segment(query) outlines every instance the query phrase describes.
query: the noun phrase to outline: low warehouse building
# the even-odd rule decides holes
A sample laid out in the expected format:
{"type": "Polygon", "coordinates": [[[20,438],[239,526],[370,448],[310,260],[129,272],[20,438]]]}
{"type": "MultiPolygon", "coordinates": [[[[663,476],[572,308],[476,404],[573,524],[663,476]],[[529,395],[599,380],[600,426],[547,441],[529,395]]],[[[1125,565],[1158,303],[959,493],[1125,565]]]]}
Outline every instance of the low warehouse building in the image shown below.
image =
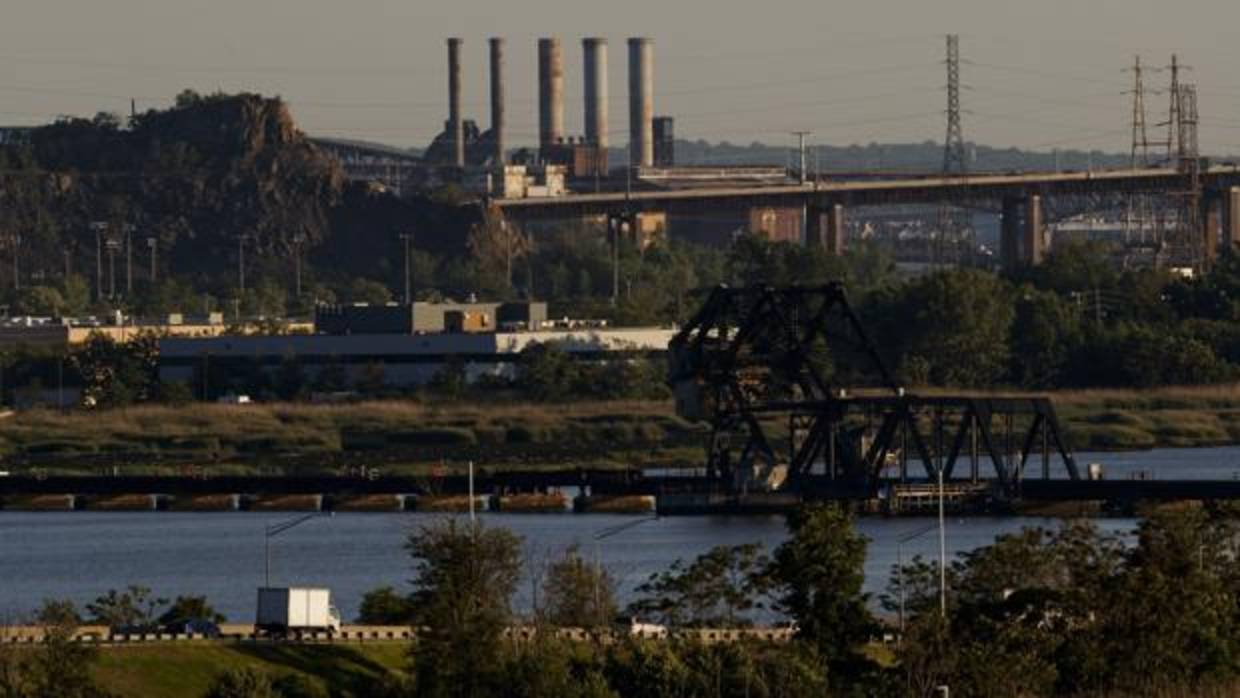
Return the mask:
{"type": "Polygon", "coordinates": [[[463,366],[466,380],[473,382],[482,376],[512,378],[522,350],[535,345],[552,344],[582,361],[602,361],[627,358],[662,358],[676,329],[648,328],[602,329],[577,329],[488,333],[370,334],[326,335],[230,336],[211,338],[163,338],[159,345],[159,374],[164,382],[194,382],[201,371],[224,380],[258,367],[272,375],[288,363],[296,363],[310,380],[327,367],[342,369],[346,383],[354,386],[359,379],[374,380],[378,371],[385,386],[397,388],[420,386],[430,381],[444,366],[454,363],[463,366]]]}

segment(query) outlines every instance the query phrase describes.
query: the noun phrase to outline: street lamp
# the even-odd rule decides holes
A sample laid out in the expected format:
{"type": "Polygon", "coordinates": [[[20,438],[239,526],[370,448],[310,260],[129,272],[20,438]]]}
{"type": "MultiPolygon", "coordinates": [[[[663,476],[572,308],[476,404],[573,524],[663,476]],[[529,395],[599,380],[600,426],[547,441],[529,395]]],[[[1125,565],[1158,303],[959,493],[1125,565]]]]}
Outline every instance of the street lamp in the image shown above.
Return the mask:
{"type": "Polygon", "coordinates": [[[334,512],[316,512],[273,524],[268,524],[265,528],[265,564],[264,587],[270,587],[271,554],[270,539],[312,519],[324,516],[333,516],[334,512]]]}

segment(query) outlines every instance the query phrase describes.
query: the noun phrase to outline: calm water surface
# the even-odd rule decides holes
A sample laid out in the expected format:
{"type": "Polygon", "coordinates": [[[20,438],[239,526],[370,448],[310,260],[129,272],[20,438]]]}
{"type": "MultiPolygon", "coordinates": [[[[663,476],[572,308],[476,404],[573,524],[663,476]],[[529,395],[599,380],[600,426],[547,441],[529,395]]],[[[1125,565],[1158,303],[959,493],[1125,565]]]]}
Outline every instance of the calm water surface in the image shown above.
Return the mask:
{"type": "MultiPolygon", "coordinates": [[[[163,596],[201,593],[232,620],[246,621],[253,617],[255,590],[264,580],[264,526],[290,517],[267,513],[113,513],[91,512],[38,513],[0,512],[0,613],[12,618],[24,615],[46,598],[70,598],[82,604],[112,588],[141,583],[163,596]]],[[[760,542],[773,549],[786,535],[781,517],[676,517],[647,521],[594,544],[595,533],[642,517],[611,515],[540,515],[482,514],[486,524],[510,528],[524,538],[527,569],[535,568],[577,543],[588,558],[596,555],[618,580],[622,597],[628,597],[640,580],[680,559],[689,559],[716,545],[760,542]]],[[[362,594],[382,584],[405,588],[412,574],[403,542],[437,515],[405,513],[379,514],[342,514],[310,520],[272,540],[272,584],[329,586],[345,619],[355,618],[362,594]]],[[[1078,454],[1079,463],[1105,463],[1108,478],[1122,479],[1139,473],[1158,478],[1232,479],[1240,472],[1240,447],[1210,449],[1173,449],[1127,454],[1078,454]]],[[[858,530],[870,540],[866,569],[866,589],[876,594],[886,587],[900,537],[933,523],[933,519],[860,519],[858,530]]],[[[1028,518],[972,518],[948,520],[947,543],[951,554],[990,544],[996,535],[1031,525],[1058,526],[1055,520],[1028,518]]],[[[902,545],[903,556],[937,556],[937,535],[932,530],[902,545]]],[[[1132,520],[1111,519],[1098,522],[1104,530],[1131,530],[1132,520]]],[[[527,580],[519,593],[518,606],[528,608],[531,589],[527,580]]]]}

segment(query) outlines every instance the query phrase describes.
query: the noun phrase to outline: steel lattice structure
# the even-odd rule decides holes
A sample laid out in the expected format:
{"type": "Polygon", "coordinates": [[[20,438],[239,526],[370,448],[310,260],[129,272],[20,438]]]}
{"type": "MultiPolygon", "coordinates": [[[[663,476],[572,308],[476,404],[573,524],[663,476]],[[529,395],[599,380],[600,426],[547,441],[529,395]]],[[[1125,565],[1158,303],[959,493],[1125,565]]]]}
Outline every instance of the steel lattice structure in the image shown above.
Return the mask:
{"type": "Polygon", "coordinates": [[[1071,480],[1080,476],[1049,399],[1040,396],[910,395],[896,383],[847,300],[841,284],[810,287],[717,288],[669,345],[669,380],[675,391],[678,414],[711,423],[707,457],[707,476],[739,491],[769,479],[770,472],[786,467],[788,486],[809,490],[832,484],[875,491],[885,480],[909,481],[909,456],[920,461],[926,480],[956,480],[956,463],[966,454],[972,463],[967,479],[979,482],[981,461],[989,459],[994,480],[1005,494],[1016,494],[1030,456],[1041,451],[1043,475],[1048,477],[1051,449],[1059,453],[1071,480]],[[895,458],[899,465],[898,478],[883,475],[895,458]]]}

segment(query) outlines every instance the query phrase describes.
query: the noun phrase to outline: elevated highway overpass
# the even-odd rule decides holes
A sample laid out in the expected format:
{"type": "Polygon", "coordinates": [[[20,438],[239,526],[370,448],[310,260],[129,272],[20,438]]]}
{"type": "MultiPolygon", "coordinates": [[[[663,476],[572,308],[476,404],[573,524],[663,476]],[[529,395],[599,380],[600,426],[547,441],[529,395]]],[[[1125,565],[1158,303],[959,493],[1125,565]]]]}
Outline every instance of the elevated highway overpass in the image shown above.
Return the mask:
{"type": "Polygon", "coordinates": [[[1240,166],[1212,166],[1194,175],[1178,169],[1163,168],[1037,173],[986,174],[809,182],[802,184],[669,188],[623,192],[578,193],[554,197],[490,199],[485,202],[516,222],[603,216],[616,217],[653,213],[690,217],[723,211],[738,213],[761,207],[797,208],[806,212],[806,243],[822,245],[835,252],[843,251],[844,213],[854,207],[944,203],[991,206],[1003,212],[1001,256],[1006,265],[1038,263],[1045,252],[1043,200],[1065,196],[1097,196],[1132,193],[1200,195],[1204,242],[1208,251],[1240,242],[1240,166]]]}

